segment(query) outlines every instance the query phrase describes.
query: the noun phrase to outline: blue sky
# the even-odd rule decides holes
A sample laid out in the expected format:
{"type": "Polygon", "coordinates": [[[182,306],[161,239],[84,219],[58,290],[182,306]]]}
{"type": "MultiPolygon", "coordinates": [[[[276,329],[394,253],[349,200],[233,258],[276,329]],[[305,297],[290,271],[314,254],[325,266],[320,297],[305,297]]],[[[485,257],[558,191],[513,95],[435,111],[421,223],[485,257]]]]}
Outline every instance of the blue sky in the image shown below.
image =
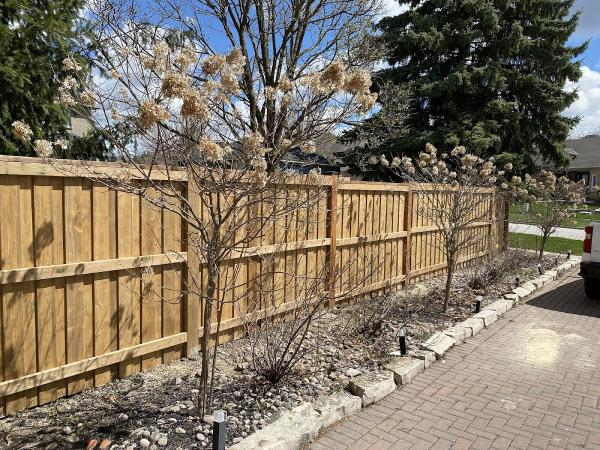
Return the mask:
{"type": "Polygon", "coordinates": [[[569,115],[577,115],[581,117],[581,123],[572,131],[572,137],[580,137],[590,134],[600,134],[600,0],[576,0],[574,8],[582,11],[579,27],[571,39],[571,43],[576,44],[591,38],[589,48],[582,57],[582,65],[583,77],[577,82],[568,84],[567,89],[578,89],[579,98],[564,114],[569,115]]]}

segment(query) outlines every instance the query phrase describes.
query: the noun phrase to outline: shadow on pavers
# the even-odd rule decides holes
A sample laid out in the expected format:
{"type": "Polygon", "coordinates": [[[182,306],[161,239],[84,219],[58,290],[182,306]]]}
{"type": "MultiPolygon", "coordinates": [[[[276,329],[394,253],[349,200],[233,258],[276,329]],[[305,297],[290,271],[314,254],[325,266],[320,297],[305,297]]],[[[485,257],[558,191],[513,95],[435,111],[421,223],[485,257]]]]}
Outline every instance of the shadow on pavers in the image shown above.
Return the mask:
{"type": "Polygon", "coordinates": [[[525,303],[528,305],[545,309],[574,314],[600,318],[600,300],[591,299],[586,296],[584,290],[584,283],[581,278],[575,276],[566,278],[565,283],[525,303]]]}

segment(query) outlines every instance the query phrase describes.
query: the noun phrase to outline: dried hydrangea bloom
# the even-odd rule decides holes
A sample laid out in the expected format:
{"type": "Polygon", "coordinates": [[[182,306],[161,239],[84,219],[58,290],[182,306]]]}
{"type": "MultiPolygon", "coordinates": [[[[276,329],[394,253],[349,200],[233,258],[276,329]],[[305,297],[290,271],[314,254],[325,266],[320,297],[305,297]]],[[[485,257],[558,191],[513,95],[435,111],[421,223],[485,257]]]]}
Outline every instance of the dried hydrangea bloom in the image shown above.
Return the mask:
{"type": "Polygon", "coordinates": [[[161,73],[166,70],[169,64],[168,63],[169,48],[167,44],[161,41],[156,43],[153,48],[153,55],[144,55],[140,56],[140,61],[143,67],[149,70],[152,70],[158,73],[161,73]]]}
{"type": "Polygon", "coordinates": [[[76,87],[77,85],[77,81],[74,77],[70,76],[68,76],[64,78],[64,79],[61,83],[61,88],[68,90],[70,90],[76,87]]]}
{"type": "Polygon", "coordinates": [[[67,91],[64,89],[59,88],[58,95],[55,99],[55,103],[59,104],[66,107],[70,107],[76,105],[76,101],[72,95],[67,91]]]}
{"type": "Polygon", "coordinates": [[[232,72],[226,71],[221,75],[220,82],[221,86],[224,92],[232,94],[238,94],[240,91],[239,84],[236,75],[232,72]]]}
{"type": "Polygon", "coordinates": [[[272,86],[266,86],[264,90],[264,94],[266,99],[272,101],[276,98],[277,90],[272,86]]]}
{"type": "Polygon", "coordinates": [[[345,80],[345,74],[346,70],[343,64],[339,61],[334,61],[320,73],[320,77],[321,85],[333,91],[341,90],[344,86],[345,80]]]}
{"type": "Polygon", "coordinates": [[[305,153],[310,154],[316,153],[317,149],[316,144],[313,140],[307,140],[301,144],[301,151],[305,153]]]}
{"type": "Polygon", "coordinates": [[[194,47],[189,46],[182,49],[180,53],[176,56],[174,62],[179,68],[181,72],[185,72],[197,59],[196,50],[194,47]]]}
{"type": "Polygon", "coordinates": [[[378,160],[376,156],[372,156],[368,159],[368,163],[372,165],[374,165],[378,164],[378,160]]]}
{"type": "Polygon", "coordinates": [[[478,157],[474,155],[468,154],[464,156],[460,159],[460,160],[463,165],[467,167],[471,167],[478,163],[478,157]]]}
{"type": "Polygon", "coordinates": [[[97,100],[97,95],[93,92],[89,90],[85,90],[80,96],[80,103],[84,106],[90,108],[94,107],[97,103],[98,99],[97,100]]]}
{"type": "Polygon", "coordinates": [[[53,152],[53,148],[52,143],[44,139],[34,140],[34,149],[37,155],[42,158],[46,159],[51,157],[53,152]]]}
{"type": "Polygon", "coordinates": [[[33,132],[31,128],[27,123],[20,121],[16,121],[12,123],[12,131],[14,136],[21,141],[26,143],[30,142],[33,132]]]}
{"type": "Polygon", "coordinates": [[[73,71],[77,72],[82,70],[82,68],[73,57],[69,56],[62,61],[63,70],[68,71],[73,71]]]}
{"type": "Polygon", "coordinates": [[[139,109],[139,121],[140,125],[144,128],[148,128],[154,125],[163,121],[167,120],[169,116],[168,112],[162,107],[156,103],[153,99],[149,99],[144,101],[141,105],[139,109]]]}
{"type": "Polygon", "coordinates": [[[241,50],[235,47],[225,58],[226,63],[230,65],[234,70],[239,71],[243,68],[246,63],[246,59],[241,50]]]}
{"type": "Polygon", "coordinates": [[[66,150],[68,147],[68,141],[64,139],[56,139],[58,140],[54,141],[54,146],[58,147],[64,150],[66,150]]]}
{"type": "Polygon", "coordinates": [[[294,87],[294,82],[289,79],[287,75],[286,75],[281,78],[277,84],[277,89],[283,93],[287,93],[292,91],[294,87]]]}
{"type": "Polygon", "coordinates": [[[180,112],[183,117],[191,117],[201,122],[207,121],[209,117],[209,112],[208,103],[205,95],[197,89],[191,88],[185,91],[183,97],[183,101],[180,112]]]}
{"type": "Polygon", "coordinates": [[[250,161],[250,166],[251,166],[253,170],[265,172],[267,170],[268,166],[267,162],[264,157],[260,156],[254,156],[250,161]]]}
{"type": "Polygon", "coordinates": [[[292,141],[289,139],[285,138],[283,139],[282,139],[279,146],[281,150],[286,150],[290,149],[292,145],[292,141]]]}
{"type": "Polygon", "coordinates": [[[202,68],[203,72],[207,75],[214,75],[218,73],[225,67],[226,63],[226,59],[222,55],[214,54],[205,58],[202,64],[202,68]]]}
{"type": "Polygon", "coordinates": [[[362,93],[358,95],[357,94],[356,98],[361,108],[360,108],[362,112],[368,112],[375,104],[378,98],[378,93],[362,93]]]}
{"type": "Polygon", "coordinates": [[[370,73],[362,69],[358,69],[351,72],[346,76],[344,86],[344,90],[348,92],[356,94],[368,91],[372,83],[370,73]]]}
{"type": "Polygon", "coordinates": [[[162,82],[161,91],[166,98],[174,98],[181,97],[190,84],[190,79],[186,74],[170,72],[165,75],[162,82]]]}
{"type": "Polygon", "coordinates": [[[264,137],[260,133],[256,132],[251,132],[242,137],[242,146],[245,153],[249,155],[263,155],[266,153],[266,149],[264,146],[264,137]]]}
{"type": "Polygon", "coordinates": [[[224,155],[224,149],[219,145],[210,139],[203,136],[200,141],[198,146],[199,150],[204,157],[208,160],[213,161],[218,161],[222,159],[224,155]]]}
{"type": "Polygon", "coordinates": [[[511,171],[513,168],[512,162],[511,164],[510,162],[504,165],[504,170],[507,171],[511,171]]]}
{"type": "Polygon", "coordinates": [[[380,164],[385,167],[389,167],[389,162],[385,156],[386,155],[381,155],[380,158],[380,164]]]}

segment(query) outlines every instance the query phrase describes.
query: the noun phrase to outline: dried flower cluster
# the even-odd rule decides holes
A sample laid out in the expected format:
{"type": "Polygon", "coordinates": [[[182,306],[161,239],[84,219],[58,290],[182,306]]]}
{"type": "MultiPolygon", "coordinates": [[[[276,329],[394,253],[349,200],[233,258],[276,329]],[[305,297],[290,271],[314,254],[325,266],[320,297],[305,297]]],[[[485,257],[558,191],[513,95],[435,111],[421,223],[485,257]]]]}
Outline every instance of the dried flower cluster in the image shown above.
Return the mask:
{"type": "Polygon", "coordinates": [[[30,141],[33,134],[31,127],[27,124],[21,121],[16,121],[12,123],[13,135],[18,139],[25,143],[30,141]]]}
{"type": "MultiPolygon", "coordinates": [[[[63,139],[57,139],[54,143],[44,139],[38,139],[33,142],[33,149],[39,157],[47,159],[53,156],[53,145],[62,149],[68,149],[68,142],[63,139]]],[[[24,122],[20,121],[16,121],[12,123],[12,132],[15,137],[25,144],[29,144],[33,136],[33,132],[30,126],[24,122]]]]}
{"type": "Polygon", "coordinates": [[[147,99],[140,105],[139,116],[139,121],[140,125],[144,128],[148,128],[156,124],[166,121],[169,117],[168,111],[151,99],[147,99]]]}
{"type": "Polygon", "coordinates": [[[335,61],[320,72],[316,72],[306,76],[302,81],[303,84],[309,87],[314,91],[320,93],[347,92],[354,95],[356,100],[361,106],[361,111],[367,111],[371,109],[377,100],[377,93],[370,93],[371,81],[371,77],[369,73],[361,69],[354,70],[347,74],[344,65],[339,61],[335,61]]]}

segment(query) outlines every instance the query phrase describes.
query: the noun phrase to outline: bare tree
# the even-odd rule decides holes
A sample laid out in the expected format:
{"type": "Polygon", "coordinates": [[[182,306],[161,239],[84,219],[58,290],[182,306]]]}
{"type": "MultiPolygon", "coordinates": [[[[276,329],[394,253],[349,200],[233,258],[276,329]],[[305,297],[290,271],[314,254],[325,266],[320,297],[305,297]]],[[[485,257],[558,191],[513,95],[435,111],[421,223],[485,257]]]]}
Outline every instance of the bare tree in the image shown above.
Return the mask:
{"type": "MultiPolygon", "coordinates": [[[[92,0],[87,14],[92,24],[90,48],[95,64],[95,75],[89,80],[79,78],[80,68],[74,58],[66,59],[56,75],[63,80],[58,102],[87,116],[111,143],[121,168],[108,170],[87,161],[69,167],[81,176],[90,176],[113,189],[141,196],[145,202],[178,215],[187,229],[188,275],[181,279],[189,299],[196,299],[202,306],[201,320],[204,332],[200,341],[202,364],[198,407],[201,415],[211,411],[217,346],[224,308],[229,304],[249,304],[249,297],[265,289],[258,275],[244,279],[241,260],[259,255],[266,224],[307,209],[319,202],[326,190],[317,174],[302,177],[290,174],[281,165],[282,158],[292,147],[313,151],[317,139],[355,121],[372,108],[377,96],[371,93],[369,69],[378,55],[363,48],[369,43],[368,22],[376,15],[377,3],[368,0],[264,2],[260,1],[130,2],[92,0]],[[296,185],[303,195],[290,195],[284,185],[296,185]],[[216,34],[204,34],[208,28],[220,31],[216,34]],[[229,51],[221,54],[222,48],[225,41],[229,51]]],[[[36,139],[27,125],[19,121],[14,127],[15,134],[51,163],[54,147],[67,144],[36,139]]]]}
{"type": "Polygon", "coordinates": [[[521,186],[518,196],[520,200],[531,202],[535,207],[535,211],[532,215],[532,222],[541,232],[541,240],[538,254],[541,261],[548,239],[556,230],[566,218],[574,216],[569,209],[575,205],[584,201],[585,195],[585,180],[576,183],[564,176],[558,177],[551,171],[541,171],[539,175],[535,177],[526,174],[523,180],[517,176],[514,183],[521,186]]]}
{"type": "MultiPolygon", "coordinates": [[[[448,310],[451,289],[454,276],[462,255],[488,251],[492,243],[491,239],[482,239],[482,229],[493,230],[496,219],[494,213],[500,192],[496,187],[505,175],[505,171],[497,171],[492,159],[484,160],[467,152],[464,147],[456,147],[448,154],[437,155],[437,150],[429,143],[425,151],[420,153],[418,160],[414,162],[408,157],[396,158],[389,162],[384,155],[379,160],[373,159],[370,163],[383,165],[398,177],[410,183],[413,194],[413,210],[426,224],[435,226],[433,245],[442,250],[447,262],[447,267],[443,309],[448,310]]],[[[508,184],[500,183],[502,188],[508,189],[508,184]]],[[[513,169],[511,165],[507,165],[505,170],[513,169]]]]}

